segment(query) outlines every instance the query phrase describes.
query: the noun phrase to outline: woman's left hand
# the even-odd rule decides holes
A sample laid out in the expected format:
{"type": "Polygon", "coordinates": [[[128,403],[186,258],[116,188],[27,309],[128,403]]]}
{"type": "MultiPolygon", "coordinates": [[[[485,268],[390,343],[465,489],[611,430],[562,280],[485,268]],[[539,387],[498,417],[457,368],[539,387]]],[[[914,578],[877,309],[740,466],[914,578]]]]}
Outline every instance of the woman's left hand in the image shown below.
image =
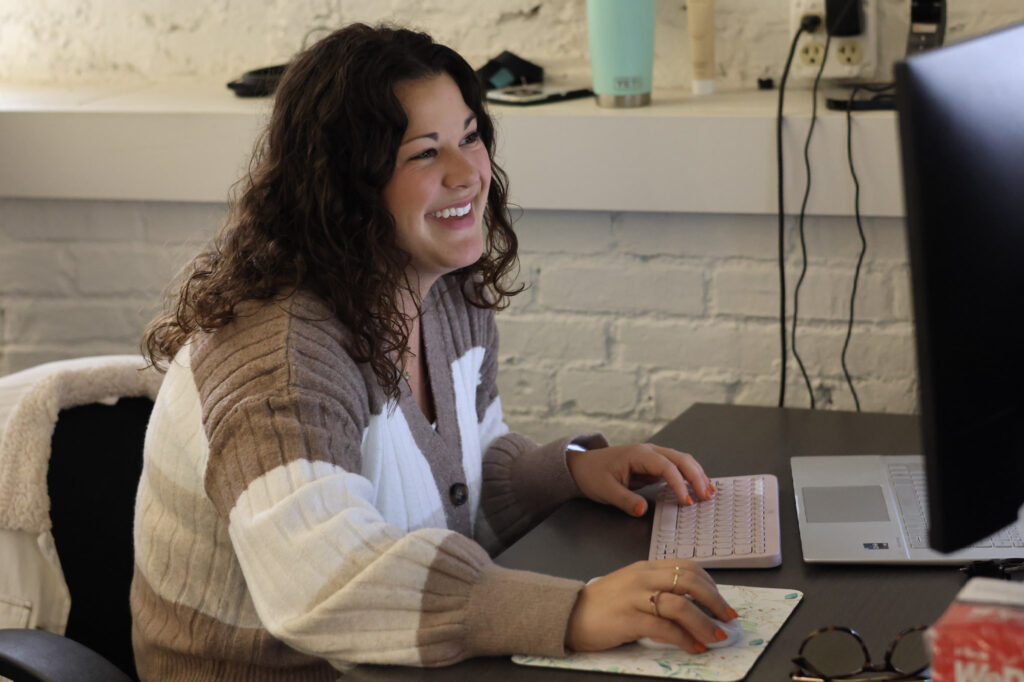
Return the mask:
{"type": "Polygon", "coordinates": [[[648,507],[646,499],[632,490],[664,479],[683,503],[693,502],[687,482],[699,501],[710,499],[714,493],[714,488],[701,466],[690,454],[651,444],[633,444],[596,449],[584,452],[572,451],[567,452],[567,464],[571,474],[582,492],[590,499],[615,506],[634,516],[642,516],[648,507]]]}

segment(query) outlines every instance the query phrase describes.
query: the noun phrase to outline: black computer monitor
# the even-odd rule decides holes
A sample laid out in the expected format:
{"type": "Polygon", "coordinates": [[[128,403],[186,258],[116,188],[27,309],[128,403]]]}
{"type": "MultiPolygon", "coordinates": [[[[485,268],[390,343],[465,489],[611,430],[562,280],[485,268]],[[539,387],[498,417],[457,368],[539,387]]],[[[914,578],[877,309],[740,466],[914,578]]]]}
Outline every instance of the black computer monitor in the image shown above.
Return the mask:
{"type": "Polygon", "coordinates": [[[932,547],[941,551],[955,551],[1015,521],[1024,500],[1024,28],[1022,24],[905,59],[896,66],[896,101],[900,132],[919,375],[920,407],[928,488],[932,547]]]}

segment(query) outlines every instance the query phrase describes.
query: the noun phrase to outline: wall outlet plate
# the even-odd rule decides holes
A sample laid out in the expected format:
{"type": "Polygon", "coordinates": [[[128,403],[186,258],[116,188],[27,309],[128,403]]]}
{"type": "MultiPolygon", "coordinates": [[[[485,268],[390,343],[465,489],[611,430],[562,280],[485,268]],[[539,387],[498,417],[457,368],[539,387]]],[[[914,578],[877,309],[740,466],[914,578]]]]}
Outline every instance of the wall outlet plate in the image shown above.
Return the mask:
{"type": "MultiPolygon", "coordinates": [[[[878,58],[878,19],[877,0],[859,0],[862,6],[863,20],[863,32],[856,36],[833,36],[830,43],[825,68],[821,75],[823,80],[841,81],[850,79],[871,80],[876,74],[878,58]]],[[[816,14],[822,18],[822,26],[814,33],[803,33],[797,45],[796,54],[791,67],[790,77],[804,82],[813,82],[821,62],[826,42],[827,34],[824,22],[825,12],[825,0],[790,0],[790,36],[794,36],[799,28],[802,17],[809,14],[816,14]]]]}

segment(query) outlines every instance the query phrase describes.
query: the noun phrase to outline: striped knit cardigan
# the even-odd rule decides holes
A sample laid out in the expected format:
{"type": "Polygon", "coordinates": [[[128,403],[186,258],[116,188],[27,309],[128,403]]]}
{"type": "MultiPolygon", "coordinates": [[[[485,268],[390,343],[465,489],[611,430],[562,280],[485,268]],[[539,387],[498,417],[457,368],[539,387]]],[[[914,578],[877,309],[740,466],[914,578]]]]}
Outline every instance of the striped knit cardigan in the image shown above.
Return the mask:
{"type": "Polygon", "coordinates": [[[590,448],[608,444],[599,434],[582,435],[541,446],[505,427],[495,382],[497,337],[492,313],[472,307],[448,277],[435,284],[423,307],[422,329],[437,419],[430,425],[405,383],[398,403],[386,402],[369,366],[354,362],[346,351],[347,332],[319,300],[307,294],[249,307],[229,326],[195,338],[176,356],[161,386],[148,431],[135,520],[136,569],[131,592],[136,656],[142,680],[334,680],[346,667],[362,662],[426,666],[447,665],[471,656],[514,653],[562,655],[567,621],[582,582],[497,567],[489,558],[562,502],[579,493],[566,467],[564,453],[571,440],[590,448]]]}

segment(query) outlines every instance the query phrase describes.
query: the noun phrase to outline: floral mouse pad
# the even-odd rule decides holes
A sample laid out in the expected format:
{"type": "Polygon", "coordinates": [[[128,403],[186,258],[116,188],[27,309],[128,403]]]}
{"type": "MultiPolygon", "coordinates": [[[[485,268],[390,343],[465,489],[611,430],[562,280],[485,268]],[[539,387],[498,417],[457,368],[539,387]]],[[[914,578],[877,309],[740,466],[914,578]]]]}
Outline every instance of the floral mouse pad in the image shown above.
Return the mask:
{"type": "Polygon", "coordinates": [[[564,658],[554,658],[520,655],[513,656],[512,661],[522,665],[596,671],[608,673],[723,682],[733,682],[743,679],[803,597],[801,591],[784,589],[719,585],[720,593],[740,615],[743,634],[739,641],[732,646],[719,649],[709,649],[706,653],[694,655],[681,651],[649,649],[634,643],[597,653],[573,653],[564,658]]]}

